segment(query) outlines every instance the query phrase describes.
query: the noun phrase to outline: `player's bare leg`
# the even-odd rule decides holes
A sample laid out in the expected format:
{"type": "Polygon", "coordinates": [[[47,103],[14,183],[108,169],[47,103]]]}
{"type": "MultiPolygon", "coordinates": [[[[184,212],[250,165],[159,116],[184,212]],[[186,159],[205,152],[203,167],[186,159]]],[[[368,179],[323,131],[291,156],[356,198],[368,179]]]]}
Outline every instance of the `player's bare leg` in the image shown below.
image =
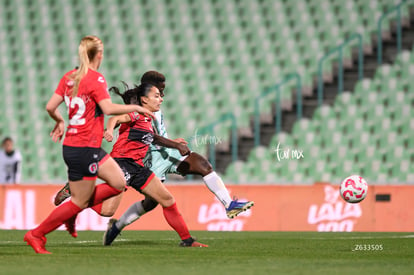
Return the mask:
{"type": "MultiPolygon", "coordinates": [[[[100,166],[101,168],[98,172],[98,177],[107,182],[106,183],[97,185],[93,184],[92,196],[85,197],[89,190],[79,191],[75,191],[78,189],[86,188],[88,186],[80,186],[77,184],[74,190],[74,183],[70,183],[69,185],[72,195],[71,201],[78,205],[82,205],[82,208],[90,207],[100,214],[102,211],[103,202],[109,200],[109,206],[113,208],[110,211],[114,213],[120,202],[125,185],[125,180],[122,171],[113,158],[109,157],[100,166]],[[78,199],[74,196],[75,192],[82,195],[81,201],[77,202],[78,199]]],[[[67,230],[73,237],[77,237],[76,226],[75,228],[76,216],[69,219],[64,222],[67,230]]]]}
{"type": "Polygon", "coordinates": [[[118,195],[112,197],[106,200],[101,204],[91,207],[93,210],[101,216],[106,217],[112,217],[115,213],[122,199],[123,193],[123,192],[118,195]]]}
{"type": "Polygon", "coordinates": [[[236,199],[232,200],[229,193],[222,180],[213,169],[210,163],[202,156],[194,152],[192,152],[188,157],[183,160],[177,168],[177,171],[184,175],[191,174],[201,175],[206,185],[212,193],[214,193],[217,198],[223,205],[226,209],[226,215],[231,219],[250,208],[254,205],[254,201],[240,202],[236,199]]]}

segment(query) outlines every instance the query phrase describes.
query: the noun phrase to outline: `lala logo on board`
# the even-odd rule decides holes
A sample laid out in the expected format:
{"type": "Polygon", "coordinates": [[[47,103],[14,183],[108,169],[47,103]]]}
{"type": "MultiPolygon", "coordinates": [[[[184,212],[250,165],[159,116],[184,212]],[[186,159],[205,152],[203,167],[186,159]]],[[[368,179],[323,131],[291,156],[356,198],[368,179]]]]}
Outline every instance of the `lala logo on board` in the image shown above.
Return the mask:
{"type": "MultiPolygon", "coordinates": [[[[206,230],[211,231],[243,231],[244,225],[248,219],[251,215],[251,209],[239,214],[236,218],[230,219],[227,217],[225,208],[222,203],[215,198],[214,202],[210,204],[201,204],[199,209],[198,216],[198,223],[206,225],[206,230]]],[[[240,199],[240,201],[248,201],[244,199],[240,199]]]]}
{"type": "Polygon", "coordinates": [[[340,198],[338,188],[327,185],[324,188],[325,195],[324,200],[321,204],[313,204],[309,207],[308,218],[308,224],[316,225],[318,232],[326,232],[330,231],[337,232],[349,232],[353,231],[355,223],[356,223],[358,218],[362,217],[362,211],[360,205],[347,203],[340,198]]]}

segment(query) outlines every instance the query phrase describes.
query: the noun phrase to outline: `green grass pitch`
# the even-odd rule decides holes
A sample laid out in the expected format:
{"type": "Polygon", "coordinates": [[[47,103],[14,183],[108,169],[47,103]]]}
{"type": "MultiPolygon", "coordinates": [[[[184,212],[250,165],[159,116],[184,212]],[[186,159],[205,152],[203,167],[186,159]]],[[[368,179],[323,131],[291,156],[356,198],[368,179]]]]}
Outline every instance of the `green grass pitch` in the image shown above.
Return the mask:
{"type": "Polygon", "coordinates": [[[414,274],[414,233],[328,233],[306,232],[212,232],[196,231],[191,233],[201,242],[208,244],[209,248],[183,248],[178,246],[179,239],[174,231],[125,231],[109,248],[101,245],[103,232],[79,231],[79,238],[73,239],[64,231],[54,232],[48,235],[47,249],[53,253],[52,255],[38,255],[22,241],[25,231],[9,230],[0,230],[0,274],[24,274],[28,275],[67,274],[75,275],[116,274],[207,274],[211,275],[232,274],[363,274],[414,274]]]}

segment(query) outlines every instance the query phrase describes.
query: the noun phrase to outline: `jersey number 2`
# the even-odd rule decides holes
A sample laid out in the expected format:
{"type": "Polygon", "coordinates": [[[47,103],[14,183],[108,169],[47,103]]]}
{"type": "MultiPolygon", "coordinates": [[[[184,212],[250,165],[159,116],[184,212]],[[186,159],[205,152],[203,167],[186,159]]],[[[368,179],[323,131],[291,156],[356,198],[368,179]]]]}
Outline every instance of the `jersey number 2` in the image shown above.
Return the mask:
{"type": "Polygon", "coordinates": [[[85,118],[82,118],[85,112],[86,108],[84,101],[79,97],[75,97],[71,99],[69,97],[65,96],[65,102],[69,109],[72,109],[76,107],[74,106],[78,106],[78,109],[76,113],[69,120],[69,124],[74,126],[79,125],[84,125],[85,123],[85,118]]]}

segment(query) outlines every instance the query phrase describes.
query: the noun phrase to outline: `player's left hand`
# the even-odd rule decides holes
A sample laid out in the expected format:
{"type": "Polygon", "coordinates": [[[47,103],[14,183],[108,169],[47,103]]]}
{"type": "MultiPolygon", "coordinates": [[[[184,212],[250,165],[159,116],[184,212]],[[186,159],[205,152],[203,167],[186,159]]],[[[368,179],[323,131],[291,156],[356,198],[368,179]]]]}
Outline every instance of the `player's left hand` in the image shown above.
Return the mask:
{"type": "Polygon", "coordinates": [[[180,143],[177,147],[177,148],[182,156],[188,155],[192,152],[191,151],[187,145],[183,144],[180,143]]]}
{"type": "Polygon", "coordinates": [[[139,109],[137,109],[137,112],[140,113],[140,114],[153,119],[156,120],[156,118],[154,114],[154,113],[147,109],[139,105],[137,105],[135,106],[139,109]]]}

